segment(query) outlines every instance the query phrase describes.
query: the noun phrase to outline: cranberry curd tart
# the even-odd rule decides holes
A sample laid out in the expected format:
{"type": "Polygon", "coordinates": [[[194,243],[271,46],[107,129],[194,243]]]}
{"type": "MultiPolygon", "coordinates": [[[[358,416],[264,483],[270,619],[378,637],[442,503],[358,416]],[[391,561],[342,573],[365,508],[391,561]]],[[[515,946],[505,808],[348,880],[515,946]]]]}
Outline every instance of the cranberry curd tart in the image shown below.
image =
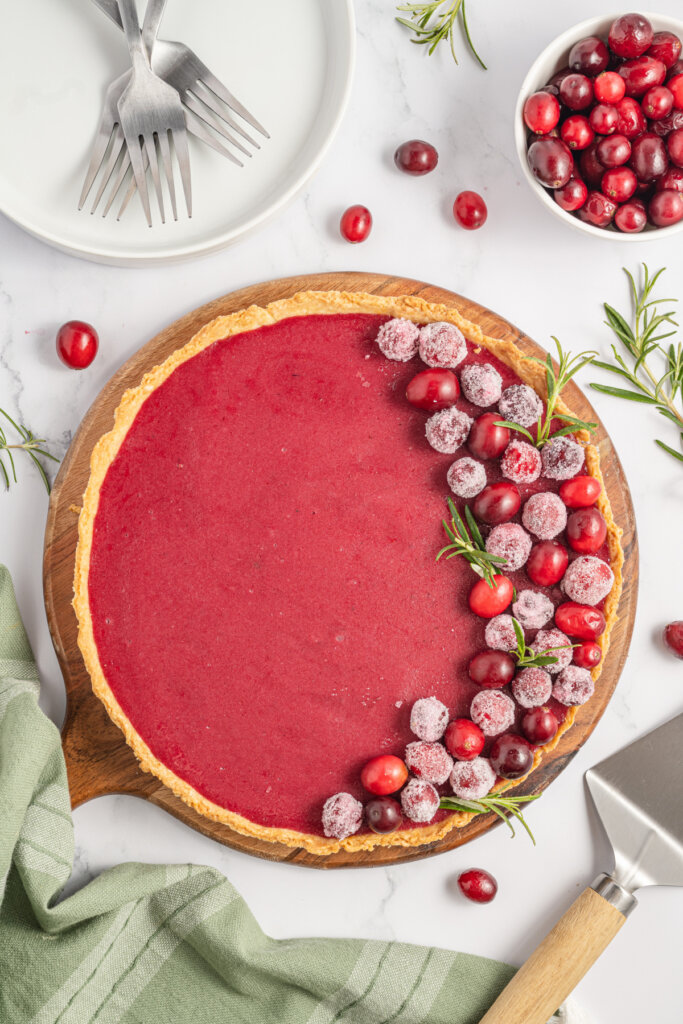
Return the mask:
{"type": "Polygon", "coordinates": [[[454,308],[413,297],[385,297],[362,293],[309,292],[214,320],[122,396],[113,427],[95,446],[80,518],[74,587],[80,646],[94,691],[146,770],[197,811],[243,834],[321,854],[433,843],[481,812],[520,810],[514,788],[558,741],[598,685],[618,607],[623,556],[589,423],[579,420],[560,398],[563,385],[582,363],[559,350],[556,364],[527,358],[513,343],[494,340],[454,308]]]}

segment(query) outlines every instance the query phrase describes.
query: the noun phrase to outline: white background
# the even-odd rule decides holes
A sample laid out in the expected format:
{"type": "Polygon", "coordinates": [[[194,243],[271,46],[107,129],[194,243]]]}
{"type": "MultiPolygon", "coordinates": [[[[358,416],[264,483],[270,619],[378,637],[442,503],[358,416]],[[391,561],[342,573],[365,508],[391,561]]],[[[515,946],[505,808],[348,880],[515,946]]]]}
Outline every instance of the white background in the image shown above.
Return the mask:
{"type": "MultiPolygon", "coordinates": [[[[470,29],[491,70],[481,72],[458,39],[459,68],[445,51],[428,59],[393,21],[390,0],[357,3],[358,61],[353,95],[341,130],[316,179],[278,220],[224,253],[183,265],[131,270],[93,265],[59,254],[0,218],[0,403],[63,454],[80,419],[110,374],[160,328],[207,300],[262,279],[321,270],[357,269],[416,277],[466,294],[516,323],[543,345],[556,333],[568,348],[608,350],[610,334],[602,324],[602,301],[628,305],[622,265],[668,266],[663,289],[683,298],[683,235],[631,245],[582,236],[546,213],[523,181],[513,149],[511,116],[517,91],[529,63],[554,36],[577,21],[602,12],[590,0],[575,0],[570,12],[559,4],[481,0],[470,3],[470,29]],[[54,338],[58,324],[79,317],[97,325],[102,347],[94,366],[79,375],[63,367],[55,357],[54,338]],[[431,140],[441,153],[438,170],[422,180],[402,176],[392,166],[394,146],[412,136],[431,140]],[[462,232],[449,215],[453,198],[463,187],[480,190],[489,205],[489,222],[477,233],[462,232]],[[368,242],[351,248],[335,230],[341,211],[355,201],[369,205],[376,221],[368,242]]],[[[325,872],[263,862],[228,850],[187,829],[162,811],[130,797],[110,797],[82,807],[75,814],[77,844],[76,883],[121,860],[206,862],[223,870],[244,896],[264,929],[275,937],[321,935],[391,938],[444,946],[519,963],[586,883],[607,864],[602,839],[588,809],[581,775],[588,766],[682,709],[683,665],[663,651],[659,638],[664,623],[683,616],[680,552],[683,467],[654,447],[654,435],[675,443],[675,430],[648,410],[595,394],[592,400],[615,441],[631,486],[641,540],[640,603],[631,651],[618,690],[591,740],[528,815],[539,845],[497,828],[467,848],[405,867],[325,872]],[[486,908],[467,903],[456,892],[457,873],[474,864],[494,872],[500,887],[496,901],[486,908]]],[[[598,1022],[675,1024],[683,1015],[680,970],[683,893],[672,889],[643,890],[635,913],[576,993],[598,1022]]],[[[63,685],[48,633],[42,600],[41,565],[46,496],[31,467],[20,465],[20,483],[0,499],[0,559],[9,565],[44,682],[42,704],[57,723],[64,713],[63,685]]],[[[679,4],[661,0],[657,9],[674,16],[679,4]]]]}

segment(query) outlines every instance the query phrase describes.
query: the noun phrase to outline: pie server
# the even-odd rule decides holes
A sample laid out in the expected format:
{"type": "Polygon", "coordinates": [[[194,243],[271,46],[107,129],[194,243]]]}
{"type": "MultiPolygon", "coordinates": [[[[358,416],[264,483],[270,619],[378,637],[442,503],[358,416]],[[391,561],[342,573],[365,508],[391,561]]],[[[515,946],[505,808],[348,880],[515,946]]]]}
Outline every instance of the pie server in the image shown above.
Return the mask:
{"type": "Polygon", "coordinates": [[[590,769],[586,774],[587,785],[613,850],[613,868],[609,874],[601,874],[578,898],[522,966],[479,1024],[545,1024],[618,932],[637,903],[633,891],[648,885],[683,885],[683,713],[677,717],[590,769]]]}

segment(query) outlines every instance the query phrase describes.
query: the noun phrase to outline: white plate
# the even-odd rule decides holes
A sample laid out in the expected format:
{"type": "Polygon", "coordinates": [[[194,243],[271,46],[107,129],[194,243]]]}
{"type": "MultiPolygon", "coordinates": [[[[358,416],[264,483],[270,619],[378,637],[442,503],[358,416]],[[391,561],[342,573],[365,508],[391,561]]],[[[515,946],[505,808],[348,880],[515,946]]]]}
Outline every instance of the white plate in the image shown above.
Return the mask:
{"type": "Polygon", "coordinates": [[[124,36],[90,0],[20,0],[5,5],[0,43],[0,123],[2,127],[2,158],[0,162],[0,210],[28,231],[63,251],[97,261],[119,265],[160,264],[218,250],[275,214],[301,188],[319,166],[341,120],[349,94],[354,60],[354,22],[352,0],[193,0],[169,0],[159,37],[184,41],[266,127],[271,136],[241,169],[192,138],[193,218],[188,220],[179,197],[179,221],[161,224],[157,209],[153,228],[148,228],[137,196],[119,223],[111,211],[107,218],[76,209],[106,86],[129,66],[124,36]]]}

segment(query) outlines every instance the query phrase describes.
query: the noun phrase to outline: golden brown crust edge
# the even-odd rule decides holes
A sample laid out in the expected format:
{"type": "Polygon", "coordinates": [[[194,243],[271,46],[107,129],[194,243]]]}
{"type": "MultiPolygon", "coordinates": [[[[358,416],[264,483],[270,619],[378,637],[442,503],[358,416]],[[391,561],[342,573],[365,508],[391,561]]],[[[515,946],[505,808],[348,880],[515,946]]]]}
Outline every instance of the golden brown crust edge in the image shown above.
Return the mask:
{"type": "MultiPolygon", "coordinates": [[[[349,313],[372,313],[406,318],[419,323],[446,321],[457,325],[469,341],[487,349],[545,398],[545,377],[541,366],[529,361],[515,344],[486,336],[478,325],[464,318],[455,307],[430,303],[415,296],[388,297],[359,292],[302,292],[264,307],[255,306],[218,318],[203,327],[188,343],[146,374],[138,386],[125,392],[115,413],[114,427],[96,443],[91,456],[91,471],[79,517],[79,537],[76,551],[73,604],[79,624],[78,643],[96,695],[103,703],[112,721],[120,728],[144,771],[150,772],[194,810],[213,821],[224,823],[243,835],[295,847],[323,856],[343,850],[350,852],[367,851],[381,845],[419,847],[442,839],[454,828],[467,824],[474,816],[457,812],[438,823],[382,836],[374,834],[352,836],[340,841],[287,829],[267,828],[209,801],[157,759],[126,716],[106,681],[95,642],[88,596],[88,576],[94,525],[101,487],[108,470],[144,401],[178,366],[218,340],[298,315],[349,313]]],[[[615,582],[605,604],[606,629],[599,642],[606,656],[622,590],[623,551],[620,540],[622,532],[613,519],[609,498],[604,488],[597,503],[607,523],[610,560],[615,582]]],[[[589,473],[602,481],[599,452],[586,434],[578,436],[586,445],[586,466],[589,473]]],[[[577,709],[572,707],[553,741],[536,750],[532,772],[541,761],[545,751],[552,751],[574,720],[577,709]]],[[[604,659],[592,674],[597,681],[604,659]]]]}

